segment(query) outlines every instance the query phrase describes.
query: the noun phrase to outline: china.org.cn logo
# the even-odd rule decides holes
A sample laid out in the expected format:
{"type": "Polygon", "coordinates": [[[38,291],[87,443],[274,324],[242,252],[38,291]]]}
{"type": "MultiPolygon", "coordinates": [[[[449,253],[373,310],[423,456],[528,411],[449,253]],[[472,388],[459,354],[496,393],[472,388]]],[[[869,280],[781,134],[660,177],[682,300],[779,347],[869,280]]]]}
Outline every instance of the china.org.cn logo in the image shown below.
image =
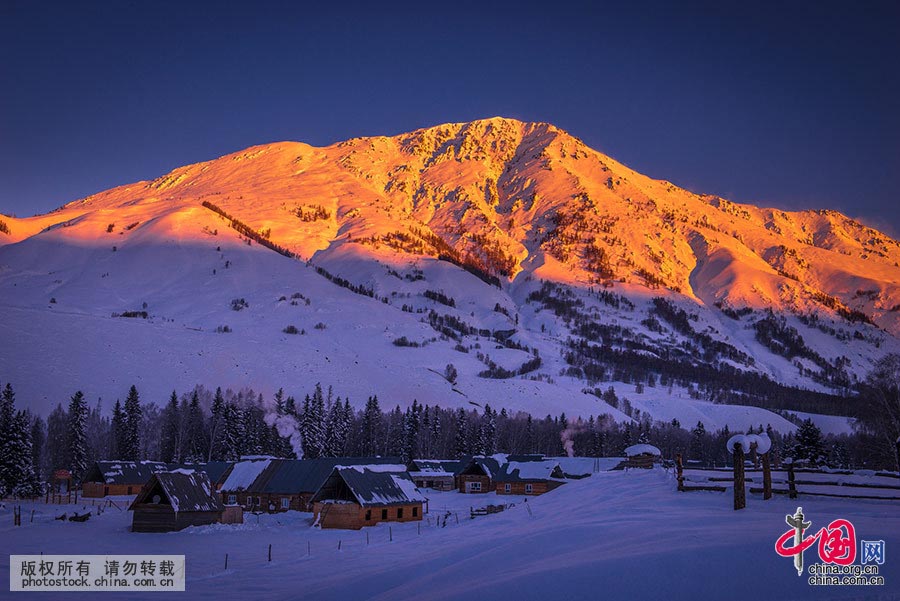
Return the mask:
{"type": "Polygon", "coordinates": [[[820,563],[812,563],[806,570],[809,574],[809,585],[884,585],[884,579],[879,573],[879,567],[885,563],[885,542],[881,540],[870,541],[862,539],[858,547],[855,527],[848,519],[836,519],[820,529],[811,531],[812,522],[803,515],[802,507],[798,507],[795,513],[784,518],[789,528],[776,540],[775,549],[778,555],[793,559],[793,565],[800,577],[804,571],[804,553],[816,544],[820,563]],[[814,532],[807,535],[807,531],[814,532]]]}

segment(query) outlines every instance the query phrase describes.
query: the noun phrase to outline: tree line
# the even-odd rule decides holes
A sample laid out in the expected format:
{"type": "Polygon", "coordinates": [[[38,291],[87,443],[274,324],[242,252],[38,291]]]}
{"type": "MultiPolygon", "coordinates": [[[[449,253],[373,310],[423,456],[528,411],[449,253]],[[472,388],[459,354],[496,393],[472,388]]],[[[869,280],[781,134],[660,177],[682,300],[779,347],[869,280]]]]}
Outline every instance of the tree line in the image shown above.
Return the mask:
{"type": "MultiPolygon", "coordinates": [[[[105,415],[99,401],[91,408],[81,391],[76,392],[65,407],[60,403],[45,419],[25,409],[16,410],[14,388],[8,382],[0,394],[0,495],[35,496],[55,469],[69,469],[78,480],[93,461],[108,459],[128,461],[149,460],[178,463],[236,460],[245,455],[268,455],[282,457],[390,456],[405,461],[414,458],[454,458],[495,453],[565,455],[569,447],[579,456],[622,456],[625,448],[638,442],[658,446],[666,459],[681,453],[686,460],[705,465],[728,465],[732,458],[724,444],[734,432],[726,428],[709,432],[701,422],[687,428],[677,421],[655,422],[645,413],[636,413],[633,422],[617,423],[608,413],[570,420],[564,413],[537,418],[525,412],[512,413],[489,406],[453,409],[419,404],[384,409],[377,396],[369,397],[361,410],[318,384],[300,400],[280,389],[270,400],[251,390],[210,390],[200,385],[180,395],[174,391],[162,406],[142,400],[136,387],[129,388],[123,404],[116,400],[110,415],[105,415]]],[[[798,421],[798,432],[784,435],[761,423],[747,433],[767,432],[773,442],[772,456],[776,464],[786,457],[838,468],[897,469],[893,443],[900,420],[896,408],[900,398],[900,356],[877,372],[892,385],[883,384],[878,402],[858,402],[868,413],[855,434],[823,435],[811,420],[798,421]],[[884,413],[876,410],[889,403],[888,419],[873,417],[884,413]]]]}

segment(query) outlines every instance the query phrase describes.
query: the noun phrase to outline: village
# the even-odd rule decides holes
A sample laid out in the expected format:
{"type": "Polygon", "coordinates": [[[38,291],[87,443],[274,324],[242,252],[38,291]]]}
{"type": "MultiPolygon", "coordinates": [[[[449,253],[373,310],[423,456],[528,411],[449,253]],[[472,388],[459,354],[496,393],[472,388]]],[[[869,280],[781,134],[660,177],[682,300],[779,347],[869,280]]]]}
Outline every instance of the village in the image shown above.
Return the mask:
{"type": "MultiPolygon", "coordinates": [[[[133,515],[131,532],[173,532],[189,527],[216,524],[241,524],[252,516],[293,511],[312,515],[308,520],[315,528],[356,530],[386,522],[419,522],[432,512],[432,500],[440,497],[442,510],[449,497],[463,498],[451,504],[456,508],[468,506],[468,518],[501,511],[513,503],[550,492],[571,481],[583,479],[603,469],[651,468],[660,462],[659,450],[649,445],[635,445],[627,449],[625,458],[560,457],[552,458],[538,454],[475,456],[455,460],[413,459],[404,465],[398,457],[348,457],[305,459],[289,459],[266,456],[246,456],[235,462],[215,461],[202,464],[169,464],[151,461],[96,461],[87,469],[79,490],[66,470],[57,471],[44,501],[95,507],[101,512],[106,499],[108,508],[121,501],[133,515]],[[490,498],[487,504],[479,497],[490,498]]],[[[59,515],[58,519],[83,520],[90,515],[76,512],[69,516],[59,515]]]]}
{"type": "MultiPolygon", "coordinates": [[[[474,456],[456,460],[420,459],[405,464],[388,457],[295,460],[247,455],[238,461],[197,464],[103,461],[91,465],[80,488],[67,490],[68,479],[60,478],[43,498],[5,502],[0,508],[0,537],[18,553],[106,553],[185,554],[189,598],[220,599],[223,588],[232,594],[253,595],[267,590],[277,599],[296,594],[309,599],[453,598],[511,590],[525,598],[585,598],[583,582],[608,582],[610,598],[625,598],[634,591],[648,599],[677,584],[685,600],[733,583],[775,594],[789,586],[798,598],[812,598],[810,589],[771,547],[799,502],[789,496],[784,465],[771,471],[775,493],[769,501],[755,484],[761,474],[756,457],[746,459],[746,510],[733,511],[728,469],[669,464],[648,445],[634,445],[625,457],[474,456]],[[693,567],[687,580],[676,570],[655,571],[654,566],[672,565],[675,550],[690,563],[702,564],[712,574],[701,580],[693,567]],[[754,565],[773,575],[764,582],[746,579],[753,571],[727,575],[731,562],[754,565]],[[693,532],[685,548],[684,532],[693,532]],[[640,578],[650,569],[654,579],[640,578]],[[18,526],[12,517],[18,504],[18,526]]],[[[851,517],[859,532],[893,539],[900,530],[900,517],[889,511],[894,499],[873,499],[874,484],[896,497],[896,473],[816,474],[797,466],[797,486],[805,513],[819,525],[842,515],[851,517]],[[815,479],[824,479],[821,491],[865,495],[854,499],[818,495],[815,479]]],[[[158,598],[159,593],[130,593],[128,599],[158,598]]],[[[895,565],[885,565],[882,573],[895,580],[895,565]]],[[[0,568],[5,570],[9,555],[0,556],[0,568]]],[[[36,599],[55,597],[36,591],[36,599]]]]}

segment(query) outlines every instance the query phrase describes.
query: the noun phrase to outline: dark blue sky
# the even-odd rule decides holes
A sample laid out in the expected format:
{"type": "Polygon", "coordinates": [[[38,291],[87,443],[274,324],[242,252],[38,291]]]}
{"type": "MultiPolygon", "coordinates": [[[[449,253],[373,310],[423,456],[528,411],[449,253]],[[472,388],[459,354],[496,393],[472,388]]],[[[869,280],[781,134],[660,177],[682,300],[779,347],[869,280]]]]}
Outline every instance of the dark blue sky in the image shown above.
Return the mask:
{"type": "Polygon", "coordinates": [[[258,143],[294,139],[321,146],[354,136],[398,133],[429,125],[499,115],[554,123],[637,170],[697,191],[784,208],[835,208],[897,234],[900,227],[900,3],[826,3],[635,2],[510,4],[349,2],[311,3],[68,2],[0,1],[0,212],[27,216],[119,184],[154,178],[177,166],[208,159],[258,143]]]}

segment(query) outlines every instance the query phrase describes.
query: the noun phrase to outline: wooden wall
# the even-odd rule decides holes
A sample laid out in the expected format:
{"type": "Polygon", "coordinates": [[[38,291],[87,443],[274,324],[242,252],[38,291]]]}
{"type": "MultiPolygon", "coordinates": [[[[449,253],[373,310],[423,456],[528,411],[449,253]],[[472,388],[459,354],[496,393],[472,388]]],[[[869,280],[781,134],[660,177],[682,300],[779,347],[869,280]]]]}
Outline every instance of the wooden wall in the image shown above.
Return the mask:
{"type": "Polygon", "coordinates": [[[319,521],[320,527],[324,529],[360,529],[366,526],[371,526],[381,522],[406,522],[422,520],[422,503],[400,505],[365,507],[355,503],[326,503],[316,502],[313,507],[315,519],[319,521]],[[397,517],[398,509],[402,509],[403,517],[397,517]],[[382,518],[384,509],[388,515],[382,518]],[[324,510],[324,516],[320,519],[320,515],[324,510]],[[365,519],[368,513],[370,519],[365,519]]]}
{"type": "Polygon", "coordinates": [[[494,490],[491,480],[488,476],[480,475],[461,474],[457,476],[457,487],[460,493],[466,493],[467,489],[466,482],[481,482],[481,490],[477,493],[487,493],[494,490]]]}
{"type": "Polygon", "coordinates": [[[251,510],[251,508],[246,501],[248,496],[253,498],[253,506],[256,507],[256,501],[259,497],[259,510],[269,513],[269,505],[270,501],[275,507],[273,513],[281,512],[290,510],[306,512],[312,511],[309,503],[312,493],[279,494],[275,493],[219,492],[223,503],[229,504],[229,493],[236,496],[235,502],[239,505],[251,510]],[[290,498],[290,503],[289,509],[282,508],[282,498],[290,498]]]}
{"type": "Polygon", "coordinates": [[[82,491],[81,496],[91,498],[101,498],[107,496],[135,495],[143,488],[143,483],[139,484],[107,484],[100,482],[84,482],[82,485],[82,491]]]}
{"type": "Polygon", "coordinates": [[[450,491],[455,489],[456,487],[455,481],[453,476],[440,476],[436,477],[422,476],[416,476],[412,479],[418,488],[428,488],[441,491],[450,491]]]}
{"type": "Polygon", "coordinates": [[[532,492],[526,492],[526,482],[510,482],[510,491],[506,492],[506,482],[497,482],[496,489],[497,494],[526,495],[540,495],[555,489],[565,483],[562,482],[550,481],[531,482],[532,488],[532,492]]]}
{"type": "Polygon", "coordinates": [[[133,511],[132,532],[168,532],[180,530],[190,526],[207,525],[221,521],[222,513],[214,511],[206,512],[180,512],[176,514],[170,505],[144,504],[135,507],[133,511]]]}

